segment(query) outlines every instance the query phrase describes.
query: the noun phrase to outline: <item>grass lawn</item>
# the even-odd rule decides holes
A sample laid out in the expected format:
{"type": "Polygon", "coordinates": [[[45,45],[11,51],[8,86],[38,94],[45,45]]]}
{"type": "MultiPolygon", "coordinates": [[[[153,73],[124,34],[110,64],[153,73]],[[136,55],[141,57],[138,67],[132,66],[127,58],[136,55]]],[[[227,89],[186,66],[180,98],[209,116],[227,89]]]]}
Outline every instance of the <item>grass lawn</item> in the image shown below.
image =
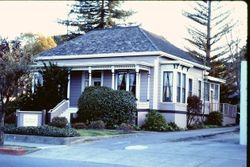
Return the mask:
{"type": "Polygon", "coordinates": [[[109,136],[113,135],[126,134],[125,132],[112,130],[102,130],[86,129],[77,129],[78,133],[82,136],[92,136],[90,137],[95,136],[109,136]]]}

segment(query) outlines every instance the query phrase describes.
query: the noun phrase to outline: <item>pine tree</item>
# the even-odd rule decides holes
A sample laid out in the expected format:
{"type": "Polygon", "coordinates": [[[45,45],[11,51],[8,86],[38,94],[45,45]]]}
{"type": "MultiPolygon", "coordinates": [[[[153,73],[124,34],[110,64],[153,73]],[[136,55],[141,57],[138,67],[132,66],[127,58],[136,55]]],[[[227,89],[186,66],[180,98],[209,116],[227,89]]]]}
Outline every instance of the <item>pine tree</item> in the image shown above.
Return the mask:
{"type": "Polygon", "coordinates": [[[119,24],[115,21],[117,20],[121,20],[133,14],[133,12],[131,11],[127,11],[119,9],[119,7],[121,3],[121,1],[111,0],[94,0],[96,1],[77,0],[71,7],[71,9],[66,20],[60,20],[57,22],[66,26],[68,30],[68,34],[74,37],[80,35],[78,34],[83,34],[90,31],[94,29],[101,28],[111,27],[119,24]]]}
{"type": "Polygon", "coordinates": [[[226,45],[224,46],[221,45],[220,41],[223,36],[231,31],[233,27],[233,24],[229,24],[228,22],[224,22],[230,17],[230,11],[224,11],[220,2],[203,1],[201,2],[197,2],[193,12],[184,12],[183,15],[193,21],[196,26],[188,27],[188,33],[190,34],[190,38],[185,39],[193,46],[192,48],[188,47],[186,48],[189,52],[195,56],[204,60],[204,64],[211,67],[211,62],[220,59],[220,57],[225,56],[229,51],[226,45]]]}
{"type": "Polygon", "coordinates": [[[228,97],[236,91],[234,83],[230,77],[231,72],[226,64],[228,60],[224,57],[227,57],[230,51],[226,43],[224,46],[220,41],[225,35],[232,31],[233,27],[234,27],[234,23],[228,21],[230,15],[230,11],[224,11],[223,7],[220,2],[203,1],[201,2],[197,2],[193,12],[184,12],[183,15],[193,21],[195,26],[188,28],[188,33],[190,34],[190,38],[185,39],[193,46],[192,48],[188,47],[186,48],[192,55],[197,57],[203,60],[204,64],[205,65],[210,67],[209,75],[220,78],[224,79],[228,82],[226,84],[222,84],[221,89],[221,102],[229,102],[228,97]]]}

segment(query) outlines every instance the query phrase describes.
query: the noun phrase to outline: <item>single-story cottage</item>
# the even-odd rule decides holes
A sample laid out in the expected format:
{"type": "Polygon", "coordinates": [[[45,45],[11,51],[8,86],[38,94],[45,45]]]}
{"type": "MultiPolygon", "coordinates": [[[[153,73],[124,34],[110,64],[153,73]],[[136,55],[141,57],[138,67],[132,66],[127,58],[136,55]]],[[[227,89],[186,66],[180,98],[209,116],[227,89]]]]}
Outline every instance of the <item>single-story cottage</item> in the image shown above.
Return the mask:
{"type": "Polygon", "coordinates": [[[206,115],[211,111],[219,111],[220,97],[220,85],[224,80],[207,75],[210,68],[204,65],[203,61],[196,58],[184,51],[178,48],[163,38],[136,26],[131,27],[120,27],[94,30],[41,53],[34,59],[37,65],[41,67],[43,63],[53,62],[60,66],[70,67],[72,70],[69,76],[68,91],[68,99],[63,101],[50,111],[52,117],[57,116],[64,116],[70,119],[70,115],[77,112],[77,102],[80,95],[87,86],[94,85],[106,86],[116,90],[122,90],[131,91],[137,99],[137,110],[138,108],[137,120],[138,124],[142,126],[146,114],[152,109],[157,110],[163,114],[169,122],[174,122],[181,127],[186,127],[187,97],[191,95],[196,95],[200,97],[203,102],[206,115]]]}

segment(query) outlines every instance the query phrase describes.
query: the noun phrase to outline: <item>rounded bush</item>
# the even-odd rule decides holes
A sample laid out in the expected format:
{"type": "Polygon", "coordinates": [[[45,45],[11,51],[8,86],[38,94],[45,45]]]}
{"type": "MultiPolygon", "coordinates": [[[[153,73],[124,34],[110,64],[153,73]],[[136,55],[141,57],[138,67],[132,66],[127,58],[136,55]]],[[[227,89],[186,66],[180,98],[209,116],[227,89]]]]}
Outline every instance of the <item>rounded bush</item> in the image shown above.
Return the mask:
{"type": "Polygon", "coordinates": [[[84,92],[80,97],[78,103],[78,107],[79,109],[77,113],[79,118],[77,119],[84,122],[88,122],[99,120],[103,120],[108,128],[113,128],[120,125],[121,123],[125,123],[132,124],[135,120],[136,110],[137,112],[136,103],[136,99],[131,92],[117,90],[113,90],[107,87],[92,87],[94,86],[85,88],[84,92]]]}
{"type": "Polygon", "coordinates": [[[72,127],[76,129],[83,129],[87,128],[86,124],[81,122],[77,123],[72,124],[72,127]]]}
{"type": "Polygon", "coordinates": [[[92,129],[105,129],[105,123],[103,121],[99,120],[97,121],[91,121],[88,127],[92,129]]]}
{"type": "Polygon", "coordinates": [[[125,123],[124,123],[120,124],[120,126],[118,128],[118,130],[123,130],[121,131],[129,132],[134,130],[134,127],[132,125],[125,123]]]}
{"type": "Polygon", "coordinates": [[[166,121],[164,117],[165,116],[162,116],[159,112],[155,111],[151,111],[146,115],[145,124],[144,123],[143,127],[145,130],[158,131],[166,131],[168,128],[167,122],[166,121]]]}
{"type": "Polygon", "coordinates": [[[210,112],[207,118],[206,124],[211,125],[216,125],[221,126],[222,125],[223,117],[221,113],[216,111],[212,112],[210,112]]]}
{"type": "Polygon", "coordinates": [[[65,128],[67,126],[68,122],[68,120],[64,117],[55,117],[51,120],[53,121],[48,125],[55,127],[61,128],[65,128]]]}

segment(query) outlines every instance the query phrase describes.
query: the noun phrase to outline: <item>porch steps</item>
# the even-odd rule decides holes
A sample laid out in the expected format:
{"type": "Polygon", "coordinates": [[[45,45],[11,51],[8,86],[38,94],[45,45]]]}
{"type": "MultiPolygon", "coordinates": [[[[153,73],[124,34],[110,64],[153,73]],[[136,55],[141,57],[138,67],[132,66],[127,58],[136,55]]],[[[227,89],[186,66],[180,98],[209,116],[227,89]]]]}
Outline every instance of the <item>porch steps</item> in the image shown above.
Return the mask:
{"type": "Polygon", "coordinates": [[[66,117],[68,121],[69,123],[70,121],[71,112],[72,113],[76,113],[78,110],[78,108],[75,108],[71,107],[67,109],[63,112],[63,113],[58,116],[61,117],[66,117]]]}

